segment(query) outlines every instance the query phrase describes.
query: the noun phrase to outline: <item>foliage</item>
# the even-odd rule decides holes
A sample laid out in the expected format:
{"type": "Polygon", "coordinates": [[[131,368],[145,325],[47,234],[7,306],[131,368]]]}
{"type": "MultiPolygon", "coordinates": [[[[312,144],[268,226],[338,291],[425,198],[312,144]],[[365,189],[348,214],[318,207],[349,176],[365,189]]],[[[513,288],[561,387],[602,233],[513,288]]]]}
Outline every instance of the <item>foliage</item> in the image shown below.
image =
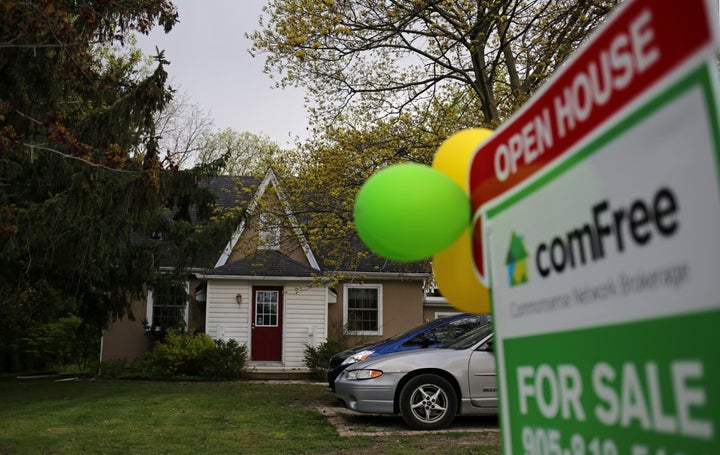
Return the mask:
{"type": "Polygon", "coordinates": [[[101,362],[99,368],[99,373],[102,377],[111,378],[117,378],[123,375],[126,370],[126,359],[114,359],[101,362]]]}
{"type": "MultiPolygon", "coordinates": [[[[419,115],[415,117],[408,115],[397,121],[378,121],[374,126],[365,128],[355,127],[349,123],[329,126],[323,135],[304,145],[293,160],[299,164],[295,173],[278,173],[280,185],[300,225],[300,229],[315,253],[322,256],[324,271],[330,276],[342,279],[338,274],[359,269],[369,253],[362,248],[356,233],[353,215],[356,194],[364,182],[377,171],[391,164],[410,161],[430,165],[434,151],[441,142],[444,129],[435,130],[430,120],[422,122],[419,115]]],[[[417,273],[417,264],[387,263],[388,269],[401,271],[410,268],[417,273]]],[[[274,208],[260,205],[259,209],[270,212],[274,208]]]]}
{"type": "Polygon", "coordinates": [[[222,159],[224,166],[221,172],[228,175],[243,176],[257,175],[266,171],[268,167],[276,167],[276,162],[284,153],[277,144],[266,137],[257,135],[247,132],[239,132],[229,128],[221,131],[207,132],[202,137],[202,148],[198,158],[200,162],[211,162],[222,159]]]}
{"type": "Polygon", "coordinates": [[[476,98],[478,125],[494,127],[519,107],[572,52],[605,17],[619,0],[546,0],[530,2],[519,0],[401,0],[390,2],[363,0],[314,2],[305,0],[271,0],[264,10],[267,16],[260,21],[261,30],[248,35],[254,42],[250,53],[266,55],[265,71],[271,75],[281,75],[278,85],[305,86],[318,105],[314,111],[316,119],[334,119],[338,113],[352,106],[360,112],[373,112],[377,119],[389,115],[398,116],[409,106],[443,96],[449,91],[476,98]]]}
{"type": "Polygon", "coordinates": [[[310,2],[306,0],[270,0],[260,21],[260,29],[248,35],[253,42],[251,53],[265,58],[265,71],[281,86],[302,86],[308,90],[313,138],[288,156],[288,161],[298,164],[288,173],[277,172],[303,234],[315,252],[323,255],[326,270],[332,274],[355,270],[367,257],[367,251],[352,256],[347,253],[359,250],[352,213],[357,190],[372,174],[389,165],[408,161],[430,165],[436,150],[445,139],[462,128],[496,127],[522,105],[604,19],[619,0],[546,0],[529,3],[521,0],[496,0],[477,2],[465,0],[402,0],[390,2],[363,0],[310,2]]]}
{"type": "Polygon", "coordinates": [[[215,349],[209,351],[202,371],[202,376],[211,379],[239,379],[244,377],[247,373],[248,354],[246,345],[240,345],[236,340],[232,339],[225,341],[218,338],[215,342],[215,349]]]}
{"type": "Polygon", "coordinates": [[[169,330],[164,338],[156,343],[144,360],[133,366],[134,373],[138,373],[147,378],[180,377],[200,377],[212,379],[239,379],[245,375],[248,359],[246,345],[241,345],[235,340],[213,340],[207,335],[203,333],[186,334],[176,330],[169,330]]]}
{"type": "Polygon", "coordinates": [[[217,212],[212,195],[201,183],[217,172],[219,162],[180,171],[170,157],[161,157],[154,118],[172,98],[173,92],[166,85],[166,62],[160,51],[155,59],[156,68],[148,72],[135,48],[124,55],[122,45],[131,42],[132,33],[147,33],[157,23],[168,32],[177,21],[177,9],[167,0],[121,0],[114,2],[23,2],[10,0],[2,3],[3,19],[0,23],[0,216],[0,367],[5,372],[25,368],[30,360],[21,339],[34,327],[49,323],[71,312],[97,333],[109,320],[129,315],[132,301],[143,297],[147,280],[155,280],[162,265],[178,271],[173,277],[178,281],[187,267],[201,263],[237,220],[217,212]]]}
{"type": "Polygon", "coordinates": [[[75,363],[80,370],[84,370],[90,360],[96,360],[99,350],[99,344],[100,334],[91,327],[85,325],[80,317],[73,315],[68,315],[53,321],[32,327],[27,337],[23,340],[26,344],[26,352],[31,356],[33,369],[40,370],[75,363]]]}
{"type": "Polygon", "coordinates": [[[312,378],[318,380],[325,380],[326,374],[330,359],[332,356],[347,349],[347,346],[341,342],[329,340],[315,347],[309,344],[305,346],[304,355],[305,363],[310,370],[312,378]]]}
{"type": "Polygon", "coordinates": [[[164,339],[156,343],[148,355],[152,363],[163,371],[169,376],[200,376],[204,362],[208,355],[215,347],[213,340],[208,335],[201,333],[187,334],[177,331],[168,331],[164,339]]]}

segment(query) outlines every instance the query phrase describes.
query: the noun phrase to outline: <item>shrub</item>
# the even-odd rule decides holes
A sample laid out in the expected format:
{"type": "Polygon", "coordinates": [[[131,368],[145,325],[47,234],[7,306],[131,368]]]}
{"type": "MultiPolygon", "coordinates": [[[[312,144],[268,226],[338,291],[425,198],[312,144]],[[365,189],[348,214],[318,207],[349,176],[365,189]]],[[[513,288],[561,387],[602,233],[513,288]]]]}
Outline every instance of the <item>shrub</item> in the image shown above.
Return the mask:
{"type": "Polygon", "coordinates": [[[101,362],[99,369],[99,375],[110,378],[116,378],[121,376],[125,371],[126,362],[125,359],[114,359],[101,362]]]}
{"type": "Polygon", "coordinates": [[[213,340],[205,334],[184,334],[178,331],[168,331],[163,339],[156,342],[152,350],[142,358],[133,363],[131,376],[138,378],[201,377],[211,379],[238,379],[245,376],[248,362],[247,347],[239,344],[236,340],[213,340]]]}
{"type": "Polygon", "coordinates": [[[341,342],[329,340],[315,347],[310,345],[306,345],[304,353],[304,360],[310,371],[312,379],[323,380],[326,378],[326,373],[330,359],[333,355],[348,348],[341,342]]]}
{"type": "Polygon", "coordinates": [[[215,347],[215,343],[208,335],[200,333],[192,334],[184,334],[178,331],[168,331],[164,339],[156,343],[149,355],[150,362],[171,376],[201,376],[205,360],[215,347]]]}
{"type": "Polygon", "coordinates": [[[55,368],[69,364],[76,364],[79,369],[83,370],[88,366],[88,362],[99,352],[99,335],[92,330],[89,325],[83,323],[82,319],[75,315],[70,314],[51,322],[39,325],[32,328],[24,340],[26,344],[26,351],[32,359],[36,369],[55,368]]]}
{"type": "Polygon", "coordinates": [[[215,340],[215,349],[208,351],[202,375],[212,379],[238,379],[244,377],[246,373],[246,367],[248,359],[247,352],[247,346],[239,344],[236,340],[232,339],[227,341],[221,340],[215,340]]]}

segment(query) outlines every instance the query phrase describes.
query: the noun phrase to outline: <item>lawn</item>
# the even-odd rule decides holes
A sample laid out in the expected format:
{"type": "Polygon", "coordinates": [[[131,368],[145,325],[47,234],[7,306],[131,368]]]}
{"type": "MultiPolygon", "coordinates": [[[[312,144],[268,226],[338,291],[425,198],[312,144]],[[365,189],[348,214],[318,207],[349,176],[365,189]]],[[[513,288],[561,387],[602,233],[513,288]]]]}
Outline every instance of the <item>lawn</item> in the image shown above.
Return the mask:
{"type": "Polygon", "coordinates": [[[28,380],[2,379],[0,383],[0,454],[66,454],[89,453],[116,454],[344,454],[397,454],[420,453],[455,454],[500,454],[498,434],[469,432],[376,436],[341,436],[325,415],[318,411],[318,406],[333,407],[337,402],[322,384],[302,383],[285,384],[246,382],[169,382],[28,380]]]}

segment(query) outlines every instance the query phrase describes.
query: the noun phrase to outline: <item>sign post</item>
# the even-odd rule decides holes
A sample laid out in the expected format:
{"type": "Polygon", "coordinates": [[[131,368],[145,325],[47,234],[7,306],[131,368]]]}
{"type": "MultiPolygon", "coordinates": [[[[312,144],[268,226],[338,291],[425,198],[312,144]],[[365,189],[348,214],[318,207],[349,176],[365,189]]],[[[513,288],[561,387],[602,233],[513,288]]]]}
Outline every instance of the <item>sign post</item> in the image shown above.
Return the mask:
{"type": "Polygon", "coordinates": [[[504,453],[537,455],[696,455],[720,453],[720,164],[720,122],[715,58],[718,14],[712,1],[639,0],[626,2],[583,49],[530,102],[479,149],[471,161],[469,184],[474,213],[474,262],[477,276],[492,289],[504,453]]]}

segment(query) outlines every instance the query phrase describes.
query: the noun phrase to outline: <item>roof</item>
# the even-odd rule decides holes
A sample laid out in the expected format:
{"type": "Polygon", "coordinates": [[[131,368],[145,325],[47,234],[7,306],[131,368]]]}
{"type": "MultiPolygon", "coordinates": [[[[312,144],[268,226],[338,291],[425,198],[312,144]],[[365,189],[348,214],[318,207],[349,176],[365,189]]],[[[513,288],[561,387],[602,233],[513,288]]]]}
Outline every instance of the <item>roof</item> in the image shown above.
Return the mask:
{"type": "Polygon", "coordinates": [[[259,178],[247,176],[243,176],[237,177],[224,175],[213,177],[209,182],[201,183],[201,186],[206,186],[215,197],[217,205],[222,209],[230,209],[249,202],[253,196],[255,190],[260,182],[259,178]],[[238,191],[238,188],[248,189],[251,191],[238,191]]]}
{"type": "Polygon", "coordinates": [[[258,250],[255,254],[219,267],[206,270],[202,275],[207,276],[259,276],[282,277],[312,277],[318,275],[320,271],[307,266],[288,257],[276,250],[258,250]]]}
{"type": "MultiPolygon", "coordinates": [[[[371,252],[359,238],[355,230],[347,233],[347,238],[325,242],[317,242],[313,245],[309,245],[320,269],[306,266],[274,250],[260,250],[253,256],[216,267],[205,269],[202,275],[209,276],[272,276],[305,277],[315,276],[325,273],[369,273],[429,275],[429,268],[426,262],[399,263],[379,256],[371,252]]],[[[247,207],[258,190],[261,180],[254,177],[246,177],[219,176],[212,179],[206,186],[215,196],[220,210],[228,210],[241,205],[247,207]]],[[[213,253],[217,253],[216,258],[220,256],[224,246],[219,245],[213,253]]],[[[302,192],[303,197],[310,198],[313,196],[302,192]]],[[[227,244],[228,238],[225,238],[223,245],[227,244]]]]}

